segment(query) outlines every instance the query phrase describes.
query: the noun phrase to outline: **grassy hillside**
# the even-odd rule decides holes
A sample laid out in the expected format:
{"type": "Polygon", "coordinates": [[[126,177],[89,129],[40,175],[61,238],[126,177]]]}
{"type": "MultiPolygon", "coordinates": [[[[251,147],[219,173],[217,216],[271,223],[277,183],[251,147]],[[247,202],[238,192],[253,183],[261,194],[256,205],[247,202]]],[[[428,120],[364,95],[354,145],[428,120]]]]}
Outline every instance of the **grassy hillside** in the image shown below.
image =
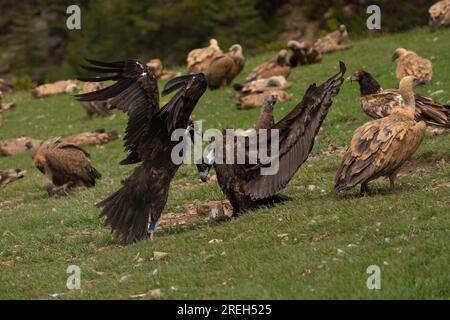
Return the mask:
{"type": "MultiPolygon", "coordinates": [[[[25,178],[0,191],[0,298],[28,298],[53,299],[50,295],[57,293],[63,299],[121,298],[159,288],[166,299],[239,298],[277,299],[344,298],[384,299],[389,298],[449,298],[450,278],[449,274],[450,176],[450,132],[427,134],[410,167],[397,181],[398,191],[390,195],[386,179],[372,183],[373,196],[359,197],[357,190],[338,196],[332,193],[333,178],[340,159],[335,155],[320,155],[330,142],[345,147],[356,128],[370,119],[360,110],[358,85],[344,84],[317,138],[312,158],[298,172],[284,191],[294,201],[272,208],[261,208],[231,221],[202,223],[186,229],[176,228],[157,232],[157,241],[144,241],[124,247],[98,219],[99,210],[93,205],[118,188],[121,180],[128,176],[132,168],[117,165],[124,156],[122,141],[118,140],[104,146],[88,148],[94,165],[104,174],[97,187],[87,190],[72,190],[68,197],[49,198],[40,185],[42,176],[32,165],[29,153],[0,159],[0,170],[19,167],[28,171],[25,178]],[[66,289],[66,268],[73,264],[81,267],[81,290],[66,289]],[[366,269],[370,264],[381,267],[381,290],[368,290],[366,269]],[[154,251],[169,252],[163,260],[150,260],[154,251]],[[222,239],[221,243],[209,244],[210,239],[222,239]]],[[[338,70],[338,60],[344,61],[348,68],[347,75],[359,68],[364,68],[375,76],[385,88],[395,87],[394,64],[389,61],[395,47],[404,46],[434,61],[434,78],[431,84],[417,90],[443,102],[450,102],[450,57],[449,46],[450,30],[432,33],[424,29],[417,29],[407,33],[355,43],[352,50],[325,56],[322,63],[292,70],[290,80],[296,84],[290,91],[294,96],[293,100],[276,106],[276,119],[282,117],[300,100],[308,85],[313,82],[320,83],[338,70]]],[[[1,139],[25,135],[42,139],[52,136],[62,136],[99,128],[116,129],[123,133],[126,117],[120,113],[113,120],[97,118],[89,121],[80,105],[71,96],[58,96],[34,100],[29,93],[16,93],[7,96],[5,100],[17,102],[17,109],[4,112],[5,124],[0,130],[1,139]]],[[[195,118],[204,120],[204,127],[222,128],[228,126],[248,128],[254,125],[260,110],[236,111],[232,97],[232,88],[205,93],[195,112],[195,118]]],[[[183,166],[176,175],[165,211],[176,212],[188,203],[225,199],[216,184],[200,184],[195,166],[183,166]],[[188,182],[194,184],[194,188],[182,188],[188,182]]],[[[250,58],[238,80],[242,80],[251,69],[272,54],[250,58]]]]}

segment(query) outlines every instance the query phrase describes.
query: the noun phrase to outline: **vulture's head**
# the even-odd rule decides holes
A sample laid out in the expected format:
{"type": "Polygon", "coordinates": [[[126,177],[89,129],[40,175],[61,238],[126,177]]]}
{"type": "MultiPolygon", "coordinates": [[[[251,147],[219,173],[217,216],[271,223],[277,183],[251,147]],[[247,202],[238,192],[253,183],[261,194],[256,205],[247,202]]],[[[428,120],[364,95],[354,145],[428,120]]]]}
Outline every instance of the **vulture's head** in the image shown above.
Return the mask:
{"type": "Polygon", "coordinates": [[[353,82],[360,82],[367,78],[372,78],[372,76],[367,72],[361,69],[355,72],[350,76],[346,78],[346,82],[352,83],[353,82]]]}
{"type": "Polygon", "coordinates": [[[218,47],[218,42],[215,38],[211,38],[209,41],[209,43],[211,47],[218,47]]]}
{"type": "Polygon", "coordinates": [[[238,55],[242,55],[243,52],[242,47],[241,45],[237,44],[233,44],[229,49],[229,51],[233,54],[238,55]]]}
{"type": "Polygon", "coordinates": [[[399,58],[404,55],[407,51],[406,49],[402,48],[396,48],[392,56],[392,62],[396,61],[399,58]]]}
{"type": "Polygon", "coordinates": [[[341,33],[342,37],[346,37],[348,36],[348,32],[346,26],[343,24],[342,23],[339,27],[339,32],[341,33]]]}
{"type": "Polygon", "coordinates": [[[360,91],[362,96],[366,95],[373,94],[380,91],[381,89],[380,85],[379,84],[376,80],[370,73],[360,69],[355,72],[350,76],[346,78],[346,82],[350,83],[354,82],[358,82],[360,86],[360,91]]]}
{"type": "Polygon", "coordinates": [[[278,97],[276,94],[272,94],[270,97],[265,100],[263,106],[266,111],[272,112],[275,105],[277,101],[278,97]]]}
{"type": "Polygon", "coordinates": [[[283,65],[290,63],[289,62],[289,58],[288,60],[289,52],[285,49],[283,49],[279,51],[277,55],[277,60],[278,64],[283,65]]]}
{"type": "Polygon", "coordinates": [[[305,42],[299,42],[295,40],[290,40],[287,45],[288,49],[292,50],[293,51],[298,51],[305,48],[305,42]]]}

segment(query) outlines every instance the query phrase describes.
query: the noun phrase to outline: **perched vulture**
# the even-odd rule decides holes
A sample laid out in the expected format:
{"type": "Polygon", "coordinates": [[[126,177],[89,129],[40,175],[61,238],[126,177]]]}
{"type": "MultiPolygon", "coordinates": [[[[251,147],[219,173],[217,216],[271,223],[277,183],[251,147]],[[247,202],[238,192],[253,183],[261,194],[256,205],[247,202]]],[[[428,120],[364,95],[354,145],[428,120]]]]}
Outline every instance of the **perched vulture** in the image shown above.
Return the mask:
{"type": "Polygon", "coordinates": [[[398,83],[404,77],[409,76],[413,76],[417,78],[426,82],[431,81],[433,72],[432,71],[432,62],[429,60],[419,56],[415,53],[407,50],[403,48],[397,48],[394,52],[392,57],[392,61],[397,61],[396,76],[398,83]]]}
{"type": "Polygon", "coordinates": [[[314,49],[318,51],[321,54],[331,53],[337,51],[341,51],[346,50],[352,48],[352,44],[342,44],[343,40],[348,37],[348,33],[345,25],[341,25],[337,31],[327,34],[326,36],[315,41],[313,45],[314,49]]]}
{"type": "MultiPolygon", "coordinates": [[[[245,164],[225,164],[226,145],[235,145],[233,140],[230,144],[225,137],[217,136],[211,145],[211,149],[198,167],[201,179],[205,182],[211,165],[215,168],[217,179],[222,191],[226,195],[233,207],[233,214],[246,211],[261,205],[266,205],[287,200],[285,196],[279,194],[308,157],[313,146],[316,135],[332,103],[332,98],[337,95],[344,80],[345,65],[341,61],[340,72],[330,78],[320,86],[310,85],[301,102],[282,119],[268,129],[267,149],[271,149],[271,139],[272,133],[279,132],[279,146],[277,154],[268,155],[268,159],[262,160],[264,152],[261,148],[256,164],[250,164],[249,155],[255,150],[250,141],[246,146],[246,159],[245,164]],[[263,175],[261,171],[271,166],[275,170],[271,172],[264,172],[268,175],[263,175]]],[[[254,132],[259,140],[264,141],[264,136],[260,130],[254,132]]]]}
{"type": "Polygon", "coordinates": [[[245,83],[260,79],[264,79],[269,78],[272,76],[282,76],[288,78],[290,73],[290,69],[288,58],[288,54],[289,54],[287,50],[283,49],[284,50],[279,51],[276,56],[269,61],[263,63],[252,70],[245,80],[245,83]]]}
{"type": "Polygon", "coordinates": [[[289,82],[282,76],[274,76],[267,79],[260,79],[249,82],[244,85],[236,84],[234,85],[236,102],[238,109],[243,109],[254,108],[263,106],[264,102],[274,96],[276,96],[277,101],[282,102],[290,100],[293,96],[285,91],[293,86],[293,82],[289,82]]]}
{"type": "Polygon", "coordinates": [[[152,59],[146,64],[153,73],[158,80],[169,80],[176,76],[177,72],[172,70],[167,70],[163,68],[162,60],[158,59],[152,59]]]}
{"type": "Polygon", "coordinates": [[[349,146],[344,155],[335,177],[334,191],[338,192],[350,189],[361,183],[361,195],[368,193],[368,183],[379,177],[384,176],[389,178],[391,190],[394,191],[394,183],[398,172],[404,162],[410,159],[421,143],[426,131],[426,125],[424,121],[415,122],[415,103],[413,87],[422,81],[411,76],[407,76],[401,80],[399,90],[404,102],[402,106],[396,108],[386,117],[371,121],[360,127],[355,132],[349,146]]]}
{"type": "MultiPolygon", "coordinates": [[[[94,115],[98,115],[104,117],[109,117],[113,116],[113,112],[111,111],[110,106],[107,100],[101,101],[82,101],[80,102],[84,109],[85,109],[88,116],[90,119],[94,115]]],[[[87,93],[102,89],[105,87],[102,83],[88,82],[84,84],[81,93],[87,93]]]]}
{"type": "Polygon", "coordinates": [[[25,176],[26,171],[22,171],[21,169],[9,169],[11,170],[0,171],[0,189],[4,188],[6,185],[22,178],[25,176]]]}
{"type": "Polygon", "coordinates": [[[189,74],[194,73],[207,72],[212,61],[217,57],[223,54],[222,50],[220,48],[216,39],[210,39],[210,43],[209,47],[203,48],[195,49],[189,52],[187,59],[187,68],[189,74]]]}
{"type": "MultiPolygon", "coordinates": [[[[349,82],[358,81],[361,95],[360,102],[363,111],[371,117],[377,119],[390,115],[395,108],[400,107],[405,104],[399,89],[389,89],[383,90],[371,74],[360,69],[351,76],[347,78],[349,82]]],[[[429,125],[441,127],[450,128],[450,105],[443,105],[430,98],[415,94],[415,117],[416,121],[424,121],[429,125]]]]}
{"type": "Polygon", "coordinates": [[[67,143],[76,145],[80,147],[90,145],[102,145],[114,140],[118,139],[118,132],[114,130],[106,133],[104,129],[99,129],[93,132],[85,132],[70,136],[63,138],[62,140],[67,143]]]}
{"type": "Polygon", "coordinates": [[[436,31],[437,29],[444,28],[450,26],[450,0],[443,0],[437,2],[429,8],[429,13],[430,17],[429,20],[429,24],[431,31],[436,31]]]}
{"type": "Polygon", "coordinates": [[[207,80],[208,86],[211,89],[216,89],[222,86],[228,86],[240,72],[243,68],[245,64],[245,58],[243,55],[242,48],[239,44],[235,44],[230,47],[229,52],[218,56],[213,59],[205,75],[207,80]]]}
{"type": "Polygon", "coordinates": [[[36,87],[31,91],[33,96],[36,97],[43,97],[64,93],[72,93],[76,91],[78,82],[76,81],[78,80],[61,80],[63,81],[58,81],[53,83],[45,84],[36,87]]]}
{"type": "Polygon", "coordinates": [[[309,41],[305,41],[299,42],[291,39],[288,43],[288,48],[290,52],[288,59],[289,63],[292,68],[297,66],[311,64],[319,62],[322,60],[322,54],[317,51],[309,41]]]}
{"type": "Polygon", "coordinates": [[[31,142],[27,143],[27,147],[32,150],[32,154],[33,164],[44,174],[43,185],[46,189],[49,195],[58,195],[66,192],[68,188],[75,187],[94,187],[97,179],[101,178],[101,174],[93,167],[89,160],[89,155],[85,150],[78,146],[71,144],[65,142],[59,138],[53,138],[43,142],[37,148],[31,142]]]}
{"type": "Polygon", "coordinates": [[[206,79],[203,73],[177,77],[169,81],[162,92],[163,96],[175,91],[177,92],[164,107],[159,108],[159,95],[156,78],[145,64],[135,60],[131,60],[107,63],[98,61],[88,60],[93,66],[83,68],[94,72],[110,74],[105,76],[80,80],[95,81],[116,80],[114,84],[102,90],[77,96],[79,100],[100,100],[111,99],[111,104],[128,114],[128,123],[125,136],[125,148],[129,153],[127,157],[121,164],[141,163],[123,183],[122,187],[96,206],[103,208],[101,215],[106,217],[106,223],[128,243],[134,242],[145,238],[148,232],[153,240],[154,229],[167,201],[170,183],[181,163],[176,163],[171,159],[172,149],[181,141],[172,141],[171,136],[176,129],[187,130],[189,117],[199,100],[207,88],[206,79]]]}
{"type": "Polygon", "coordinates": [[[276,95],[272,95],[271,97],[265,100],[261,110],[260,116],[255,126],[256,131],[257,130],[262,129],[267,129],[272,127],[275,123],[274,121],[273,108],[277,101],[277,97],[276,95]]]}

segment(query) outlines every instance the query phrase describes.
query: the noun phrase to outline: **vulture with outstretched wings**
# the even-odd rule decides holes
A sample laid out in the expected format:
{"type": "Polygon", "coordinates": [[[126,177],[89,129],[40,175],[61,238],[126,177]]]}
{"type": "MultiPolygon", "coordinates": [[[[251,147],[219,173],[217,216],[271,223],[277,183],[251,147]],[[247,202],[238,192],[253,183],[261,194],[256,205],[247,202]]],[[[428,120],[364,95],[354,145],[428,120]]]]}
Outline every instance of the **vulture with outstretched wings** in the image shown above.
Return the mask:
{"type": "MultiPolygon", "coordinates": [[[[215,137],[211,150],[204,159],[202,164],[198,166],[202,180],[206,179],[209,168],[214,165],[218,182],[222,190],[231,203],[235,214],[246,211],[261,205],[270,204],[286,200],[286,197],[278,193],[286,186],[293,176],[308,157],[313,146],[315,138],[325,117],[332,103],[332,98],[337,95],[344,80],[343,75],[346,69],[344,63],[340,62],[340,71],[318,87],[313,83],[307,90],[301,102],[289,113],[282,119],[269,128],[267,133],[268,143],[267,149],[271,150],[271,131],[278,130],[279,136],[279,146],[277,154],[270,154],[268,161],[263,162],[258,159],[257,164],[250,164],[246,160],[246,164],[226,164],[225,159],[221,159],[219,154],[225,158],[227,140],[226,137],[215,137]],[[266,175],[261,175],[261,169],[270,167],[275,161],[279,161],[278,170],[272,174],[266,175]],[[222,146],[223,153],[215,150],[222,146]]],[[[264,139],[260,129],[256,134],[258,139],[264,139]]],[[[246,152],[248,157],[250,148],[246,148],[246,152]]]]}
{"type": "MultiPolygon", "coordinates": [[[[399,89],[382,89],[376,79],[369,73],[363,70],[358,70],[346,80],[350,82],[355,81],[359,83],[361,96],[359,101],[364,112],[371,117],[376,119],[388,116],[392,113],[395,108],[400,107],[404,104],[404,100],[399,89]]],[[[446,128],[450,128],[450,105],[444,105],[428,97],[426,97],[415,93],[415,117],[416,121],[424,121],[429,125],[446,128]]]]}
{"type": "Polygon", "coordinates": [[[106,224],[111,226],[113,230],[122,236],[127,243],[135,242],[146,237],[148,230],[152,240],[156,223],[160,216],[167,200],[170,183],[180,165],[174,162],[171,157],[172,149],[181,141],[172,141],[171,136],[175,129],[184,129],[188,127],[189,117],[200,98],[206,90],[207,86],[205,77],[202,73],[183,76],[175,78],[167,83],[162,94],[164,96],[174,91],[179,90],[164,107],[159,108],[159,98],[157,84],[155,77],[146,65],[136,60],[108,63],[89,60],[94,66],[84,68],[91,71],[110,74],[105,76],[85,79],[89,81],[95,81],[116,80],[115,84],[98,91],[78,96],[79,100],[111,99],[111,104],[126,112],[129,118],[125,138],[125,148],[130,152],[128,157],[121,164],[141,163],[123,183],[122,187],[97,205],[103,209],[101,215],[106,217],[106,224]]]}

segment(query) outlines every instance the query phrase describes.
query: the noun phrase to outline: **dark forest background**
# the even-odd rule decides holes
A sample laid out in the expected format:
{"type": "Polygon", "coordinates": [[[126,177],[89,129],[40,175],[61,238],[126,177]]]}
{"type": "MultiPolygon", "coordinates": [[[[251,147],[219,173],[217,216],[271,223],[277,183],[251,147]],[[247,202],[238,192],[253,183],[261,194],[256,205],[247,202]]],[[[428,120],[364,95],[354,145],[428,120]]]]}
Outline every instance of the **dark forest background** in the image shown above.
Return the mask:
{"type": "Polygon", "coordinates": [[[338,0],[305,1],[299,0],[170,0],[94,0],[68,1],[42,0],[21,1],[13,0],[0,0],[0,77],[27,79],[37,82],[55,80],[70,77],[74,74],[83,57],[112,60],[134,57],[146,60],[159,56],[167,66],[184,65],[187,53],[193,48],[207,46],[209,38],[215,37],[224,51],[233,43],[243,44],[245,55],[252,55],[285,45],[287,39],[311,38],[311,33],[317,36],[335,29],[341,23],[347,24],[351,39],[401,31],[427,24],[429,6],[436,1],[427,0],[392,1],[338,0]],[[382,10],[382,31],[373,33],[365,28],[366,9],[369,4],[378,4],[382,10]],[[77,3],[81,8],[81,30],[66,30],[66,7],[77,3]]]}

